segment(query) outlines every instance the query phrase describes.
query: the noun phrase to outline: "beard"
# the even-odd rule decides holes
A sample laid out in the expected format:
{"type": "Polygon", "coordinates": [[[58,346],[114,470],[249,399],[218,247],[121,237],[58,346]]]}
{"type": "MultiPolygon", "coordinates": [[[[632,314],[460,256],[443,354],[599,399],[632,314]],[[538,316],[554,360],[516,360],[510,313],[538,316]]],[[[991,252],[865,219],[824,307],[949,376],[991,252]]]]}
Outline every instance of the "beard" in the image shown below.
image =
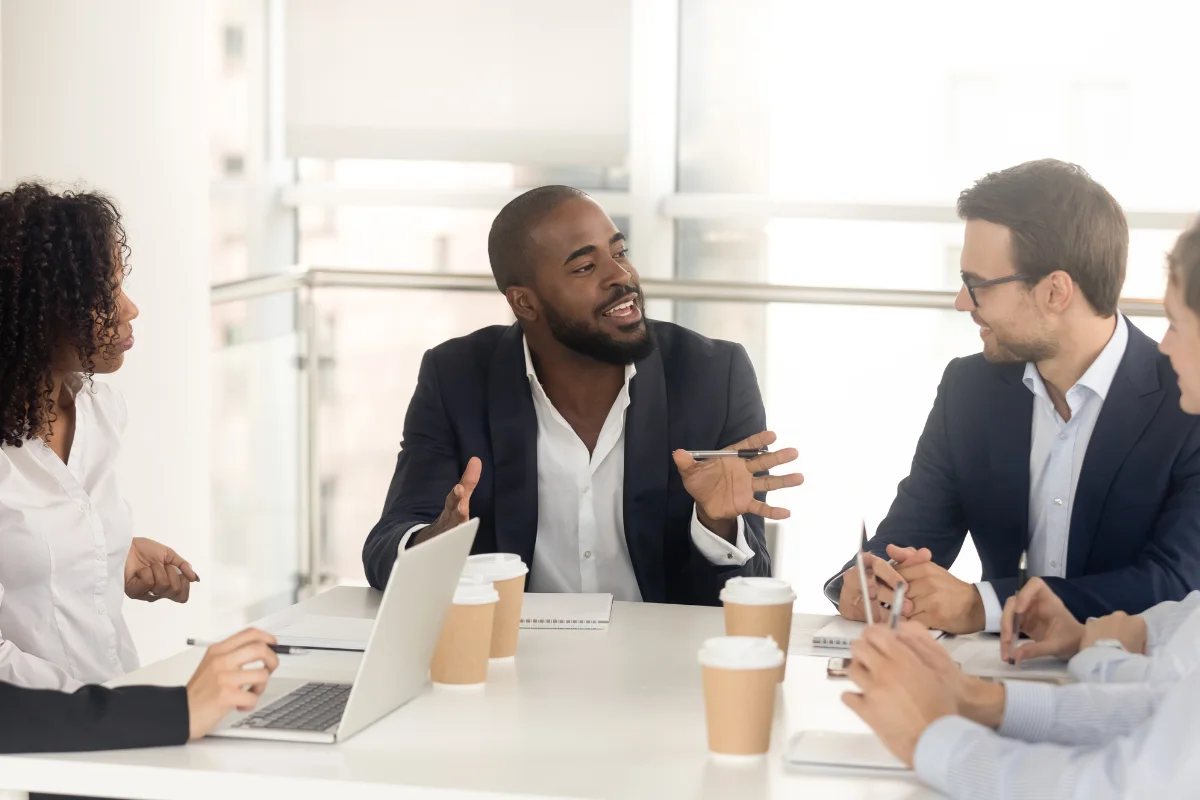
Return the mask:
{"type": "Polygon", "coordinates": [[[1027,340],[1021,341],[1005,340],[993,329],[991,342],[985,341],[983,354],[987,362],[998,364],[1031,362],[1036,363],[1044,361],[1055,356],[1058,351],[1058,346],[1055,342],[1048,340],[1027,340]]]}
{"type": "MultiPolygon", "coordinates": [[[[560,344],[577,353],[599,362],[619,366],[625,366],[648,357],[656,349],[656,343],[649,325],[646,321],[641,292],[632,290],[624,294],[636,294],[635,302],[642,314],[642,319],[628,326],[632,331],[642,327],[642,335],[629,340],[620,340],[581,321],[568,319],[550,304],[544,304],[543,308],[551,334],[560,344]]],[[[621,299],[617,296],[611,303],[621,299]]]]}

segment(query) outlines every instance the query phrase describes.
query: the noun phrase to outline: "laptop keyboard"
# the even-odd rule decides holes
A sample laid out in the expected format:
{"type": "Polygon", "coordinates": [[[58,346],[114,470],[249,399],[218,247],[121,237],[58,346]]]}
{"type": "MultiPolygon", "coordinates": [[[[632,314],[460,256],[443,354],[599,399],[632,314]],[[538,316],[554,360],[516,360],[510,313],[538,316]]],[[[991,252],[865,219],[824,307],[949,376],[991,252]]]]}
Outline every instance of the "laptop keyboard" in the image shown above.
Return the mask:
{"type": "Polygon", "coordinates": [[[351,684],[318,683],[314,682],[305,685],[243,719],[233,726],[239,728],[274,729],[311,731],[324,731],[338,723],[342,717],[351,688],[351,684]]]}

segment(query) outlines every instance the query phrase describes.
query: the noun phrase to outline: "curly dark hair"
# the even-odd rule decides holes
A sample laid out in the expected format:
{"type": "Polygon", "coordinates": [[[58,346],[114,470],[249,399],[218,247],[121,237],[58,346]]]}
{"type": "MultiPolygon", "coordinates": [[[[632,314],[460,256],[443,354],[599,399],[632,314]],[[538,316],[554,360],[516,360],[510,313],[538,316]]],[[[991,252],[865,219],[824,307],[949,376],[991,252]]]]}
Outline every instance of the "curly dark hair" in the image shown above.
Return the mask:
{"type": "Polygon", "coordinates": [[[75,348],[86,380],[94,374],[97,354],[104,358],[115,345],[119,293],[128,251],[120,213],[111,198],[97,192],[69,191],[56,194],[40,183],[23,183],[0,195],[0,444],[20,447],[24,441],[39,435],[54,418],[51,374],[53,358],[65,347],[75,348]]]}

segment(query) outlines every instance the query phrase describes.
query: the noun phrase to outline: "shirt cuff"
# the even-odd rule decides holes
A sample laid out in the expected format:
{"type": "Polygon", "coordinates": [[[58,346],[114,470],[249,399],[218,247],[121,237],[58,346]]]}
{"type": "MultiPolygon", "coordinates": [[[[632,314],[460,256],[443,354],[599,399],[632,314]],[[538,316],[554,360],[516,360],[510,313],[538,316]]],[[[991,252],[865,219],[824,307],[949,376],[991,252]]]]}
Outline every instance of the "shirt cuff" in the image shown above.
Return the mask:
{"type": "Polygon", "coordinates": [[[936,720],[927,727],[918,741],[914,754],[913,768],[921,780],[944,794],[951,794],[950,779],[958,746],[969,736],[973,735],[980,726],[973,722],[962,717],[947,716],[936,720]]]}
{"type": "Polygon", "coordinates": [[[418,524],[409,528],[407,532],[403,536],[399,542],[397,554],[404,551],[409,545],[411,538],[419,531],[429,526],[429,524],[418,524]]]}
{"type": "Polygon", "coordinates": [[[1054,720],[1056,686],[1028,681],[1005,681],[1005,705],[1002,723],[998,731],[1002,736],[1029,742],[1043,742],[1047,740],[1054,720]]]}
{"type": "Polygon", "coordinates": [[[743,565],[755,555],[754,551],[750,548],[745,533],[745,522],[741,515],[737,516],[737,529],[736,542],[732,544],[706,527],[699,521],[697,511],[694,507],[691,525],[692,540],[698,551],[711,563],[717,566],[737,567],[743,565]]]}
{"type": "Polygon", "coordinates": [[[975,586],[982,600],[985,611],[985,632],[996,633],[1000,632],[1003,614],[1003,610],[995,590],[989,582],[978,582],[975,586]]]}
{"type": "Polygon", "coordinates": [[[1069,674],[1078,682],[1089,683],[1123,683],[1146,682],[1151,661],[1145,656],[1110,647],[1090,647],[1074,655],[1068,665],[1069,674]]]}

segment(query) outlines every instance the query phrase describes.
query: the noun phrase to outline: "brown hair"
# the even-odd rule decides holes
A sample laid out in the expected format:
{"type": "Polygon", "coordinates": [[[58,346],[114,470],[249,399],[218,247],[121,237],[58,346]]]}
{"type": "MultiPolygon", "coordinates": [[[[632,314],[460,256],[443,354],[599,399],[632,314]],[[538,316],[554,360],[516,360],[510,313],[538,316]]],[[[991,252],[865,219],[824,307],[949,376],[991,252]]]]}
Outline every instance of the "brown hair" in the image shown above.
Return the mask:
{"type": "Polygon", "coordinates": [[[1187,306],[1200,316],[1200,217],[1198,217],[1184,233],[1180,235],[1168,257],[1169,276],[1172,283],[1181,288],[1187,306]]]}
{"type": "Polygon", "coordinates": [[[959,195],[957,213],[964,220],[982,220],[1007,227],[1011,232],[1016,269],[1035,283],[1054,271],[1065,271],[1079,287],[1092,308],[1103,318],[1114,315],[1125,277],[1128,251],[1128,225],[1119,203],[1080,166],[1052,159],[1028,162],[985,176],[959,195]]]}

